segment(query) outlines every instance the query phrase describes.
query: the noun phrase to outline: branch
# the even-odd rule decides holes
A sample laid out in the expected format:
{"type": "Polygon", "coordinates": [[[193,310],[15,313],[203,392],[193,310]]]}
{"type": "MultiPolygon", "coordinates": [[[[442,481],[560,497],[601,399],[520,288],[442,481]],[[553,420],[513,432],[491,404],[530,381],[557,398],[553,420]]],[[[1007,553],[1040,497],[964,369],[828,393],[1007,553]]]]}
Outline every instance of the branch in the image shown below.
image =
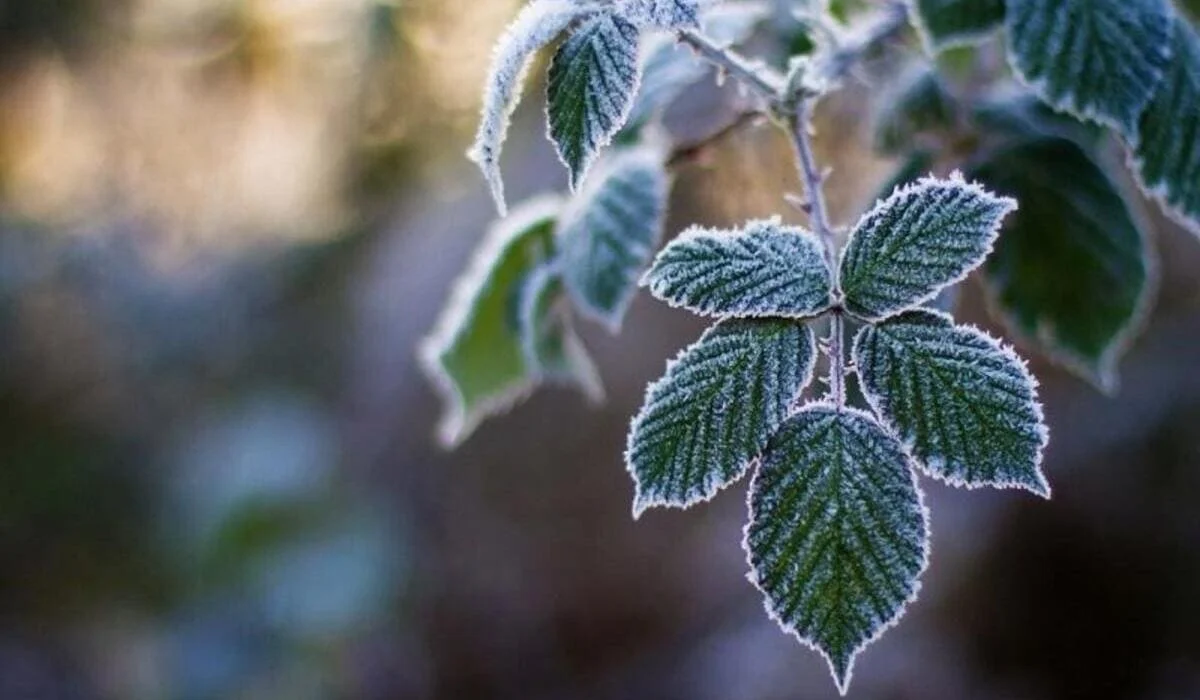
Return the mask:
{"type": "Polygon", "coordinates": [[[698,55],[733,77],[742,85],[756,94],[770,105],[777,103],[784,89],[784,79],[779,73],[761,62],[751,60],[732,50],[714,43],[709,38],[698,32],[691,30],[682,30],[677,33],[678,40],[694,49],[698,55]]]}

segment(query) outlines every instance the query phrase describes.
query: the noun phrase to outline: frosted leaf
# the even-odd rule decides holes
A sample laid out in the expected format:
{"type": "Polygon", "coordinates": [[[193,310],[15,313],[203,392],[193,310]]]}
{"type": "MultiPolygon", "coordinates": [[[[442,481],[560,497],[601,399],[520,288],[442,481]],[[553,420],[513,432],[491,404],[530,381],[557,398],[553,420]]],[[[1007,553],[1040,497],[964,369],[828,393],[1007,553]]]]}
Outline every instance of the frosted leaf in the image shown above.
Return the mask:
{"type": "Polygon", "coordinates": [[[1053,358],[1109,391],[1116,390],[1116,363],[1143,315],[1152,289],[1148,245],[1118,188],[1076,143],[1064,139],[1032,138],[992,152],[971,174],[992,189],[1020,200],[1022,209],[1007,221],[1005,230],[983,270],[993,302],[1010,328],[1045,348],[1053,358]]]}
{"type": "Polygon", "coordinates": [[[624,125],[632,108],[639,81],[639,31],[636,26],[610,13],[601,13],[583,24],[560,46],[550,67],[547,88],[547,109],[548,133],[561,160],[568,167],[571,190],[577,190],[600,151],[624,125]]]}
{"type": "Polygon", "coordinates": [[[1051,492],[1039,466],[1048,435],[1036,393],[1036,383],[1021,360],[1009,349],[977,329],[954,325],[949,316],[922,310],[908,312],[875,326],[863,326],[854,343],[853,357],[864,394],[879,415],[896,428],[907,449],[931,475],[955,486],[1021,488],[1047,498],[1051,492]]]}
{"type": "Polygon", "coordinates": [[[526,365],[535,369],[541,379],[576,385],[593,403],[604,399],[604,391],[598,371],[572,326],[568,301],[556,264],[552,262],[543,265],[531,272],[523,283],[520,293],[520,329],[526,365]]]}
{"type": "Polygon", "coordinates": [[[1141,181],[1157,198],[1183,217],[1193,230],[1200,233],[1200,38],[1185,19],[1176,18],[1174,22],[1172,60],[1162,83],[1143,113],[1139,122],[1134,155],[1141,181]]]}
{"type": "Polygon", "coordinates": [[[431,335],[422,342],[419,353],[425,373],[433,379],[446,407],[438,429],[439,439],[447,448],[461,443],[485,417],[505,411],[529,393],[540,377],[537,368],[528,363],[515,304],[528,273],[548,258],[553,250],[555,221],[563,205],[557,197],[542,197],[522,204],[490,228],[463,276],[456,282],[448,304],[431,335]]]}
{"type": "Polygon", "coordinates": [[[874,144],[875,150],[888,154],[896,154],[908,152],[919,135],[947,130],[954,127],[958,107],[936,71],[924,66],[917,71],[903,79],[898,88],[885,96],[876,118],[874,144]]]}
{"type": "Polygon", "coordinates": [[[1032,86],[1039,96],[1056,108],[1118,129],[1127,136],[1134,136],[1139,116],[1155,92],[1170,61],[1172,11],[1167,0],[1007,0],[1006,26],[1010,61],[1018,75],[1032,86]]]}
{"type": "Polygon", "coordinates": [[[501,215],[506,213],[504,189],[499,163],[502,147],[533,56],[539,49],[552,41],[573,22],[594,13],[596,7],[589,3],[577,3],[570,0],[536,0],[524,8],[496,45],[484,95],[482,117],[475,141],[467,156],[479,165],[488,183],[501,215]]]}
{"type": "Polygon", "coordinates": [[[809,406],[787,420],[769,443],[750,489],[750,516],[744,543],[751,568],[750,579],[764,593],[768,612],[784,629],[826,657],[840,692],[846,694],[856,655],[901,617],[908,603],[915,600],[928,557],[929,537],[927,515],[912,467],[899,442],[866,413],[817,403],[809,406]]]}
{"type": "Polygon", "coordinates": [[[1000,27],[1005,17],[1005,0],[910,0],[910,18],[916,27],[929,53],[936,53],[948,48],[973,44],[987,37],[1000,27]]]}
{"type": "Polygon", "coordinates": [[[815,340],[810,330],[797,322],[780,319],[728,319],[710,328],[700,339],[668,364],[665,376],[649,386],[641,410],[632,422],[625,456],[627,468],[636,482],[634,517],[653,506],[686,507],[709,499],[744,473],[788,413],[791,404],[810,381],[816,357],[815,340]]]}
{"type": "Polygon", "coordinates": [[[832,286],[831,274],[819,243],[812,234],[802,228],[783,226],[778,219],[751,222],[742,230],[714,230],[694,227],[679,235],[660,252],[641,282],[652,294],[674,306],[686,308],[700,315],[753,317],[776,316],[806,317],[816,315],[830,307],[832,286]]]}
{"type": "MultiPolygon", "coordinates": [[[[663,33],[650,37],[643,49],[644,57],[641,84],[627,122],[627,129],[641,126],[658,115],[676,100],[688,88],[712,73],[712,66],[696,56],[693,50],[679,44],[674,35],[663,33]]],[[[701,18],[702,33],[719,45],[731,45],[745,40],[757,25],[767,17],[770,8],[762,3],[752,2],[718,5],[703,12],[701,18]]]]}
{"type": "Polygon", "coordinates": [[[616,11],[631,23],[643,27],[649,27],[672,30],[699,27],[700,0],[616,0],[616,11]]]}
{"type": "Polygon", "coordinates": [[[1017,206],[1015,200],[995,196],[957,176],[949,180],[928,178],[898,189],[864,216],[856,226],[842,255],[841,280],[847,309],[865,320],[878,320],[921,304],[936,295],[941,289],[962,279],[986,258],[998,234],[1001,220],[1017,206]]]}
{"type": "Polygon", "coordinates": [[[573,200],[563,215],[560,230],[560,245],[563,275],[567,289],[578,309],[585,315],[605,323],[614,332],[618,329],[625,312],[635,293],[639,276],[651,258],[661,236],[667,201],[669,179],[658,152],[650,147],[618,152],[600,166],[585,188],[573,200]]]}

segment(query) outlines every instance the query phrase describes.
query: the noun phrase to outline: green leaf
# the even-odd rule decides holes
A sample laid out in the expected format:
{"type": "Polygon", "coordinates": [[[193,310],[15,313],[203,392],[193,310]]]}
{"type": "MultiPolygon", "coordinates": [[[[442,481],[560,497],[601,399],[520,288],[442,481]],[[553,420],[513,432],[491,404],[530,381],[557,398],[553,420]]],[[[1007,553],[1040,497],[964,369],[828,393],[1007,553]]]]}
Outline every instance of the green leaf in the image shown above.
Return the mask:
{"type": "Polygon", "coordinates": [[[543,265],[531,272],[523,282],[520,294],[520,329],[526,366],[535,369],[542,379],[576,385],[593,402],[600,402],[604,396],[604,390],[597,369],[571,325],[569,302],[556,264],[552,262],[543,265]]]}
{"type": "Polygon", "coordinates": [[[560,228],[562,269],[567,290],[581,313],[604,323],[615,333],[636,290],[638,279],[657,246],[663,227],[669,183],[669,179],[658,152],[650,147],[619,152],[600,166],[585,189],[574,198],[563,215],[560,228]]]}
{"type": "Polygon", "coordinates": [[[1170,61],[1172,11],[1167,0],[1009,0],[1006,21],[1010,60],[1018,74],[1046,101],[1056,108],[1118,129],[1127,136],[1135,135],[1138,118],[1156,90],[1170,61]]]}
{"type": "Polygon", "coordinates": [[[456,282],[449,303],[430,336],[421,344],[420,357],[425,373],[433,379],[446,406],[439,428],[439,440],[448,447],[461,443],[484,418],[505,411],[528,394],[539,379],[538,369],[526,360],[518,308],[522,287],[528,273],[550,257],[553,249],[555,222],[562,205],[557,197],[542,197],[522,204],[490,228],[464,275],[456,282]]]}
{"type": "Polygon", "coordinates": [[[832,279],[821,245],[813,234],[802,228],[785,226],[777,219],[750,222],[741,230],[716,230],[693,227],[682,233],[660,252],[641,282],[657,297],[676,307],[682,307],[701,315],[717,316],[762,317],[769,316],[812,317],[828,309],[832,302],[832,279]]]}
{"type": "Polygon", "coordinates": [[[547,113],[549,135],[561,160],[568,167],[571,190],[577,190],[600,151],[624,125],[632,107],[640,77],[638,28],[620,17],[606,12],[593,17],[577,29],[559,48],[549,69],[547,113]]]}
{"type": "Polygon", "coordinates": [[[987,37],[1000,27],[1005,17],[1005,0],[910,0],[911,7],[910,16],[929,52],[936,53],[947,48],[973,44],[987,37]]]}
{"type": "Polygon", "coordinates": [[[898,441],[864,412],[821,404],[809,406],[786,421],[769,443],[750,489],[751,519],[746,529],[745,544],[751,566],[751,579],[764,594],[769,614],[785,629],[825,656],[842,695],[850,683],[855,656],[899,619],[920,588],[918,578],[926,567],[929,535],[927,517],[911,464],[898,441]]]}
{"type": "Polygon", "coordinates": [[[1142,183],[1164,203],[1183,217],[1192,230],[1200,232],[1200,38],[1184,19],[1178,18],[1174,21],[1172,61],[1165,77],[1157,92],[1142,114],[1135,143],[1135,160],[1142,183]]]}
{"type": "Polygon", "coordinates": [[[904,78],[895,92],[884,99],[882,108],[875,118],[874,148],[879,152],[893,155],[910,151],[918,137],[924,134],[936,133],[952,129],[955,125],[958,107],[953,96],[949,92],[937,72],[925,66],[915,73],[904,78]]]}
{"type": "Polygon", "coordinates": [[[1116,363],[1146,307],[1151,288],[1147,244],[1117,187],[1076,143],[1060,139],[1035,138],[994,152],[970,174],[997,191],[1019,199],[1022,209],[1010,219],[985,269],[985,278],[1006,323],[1025,337],[1039,342],[1054,358],[1108,391],[1116,390],[1116,363]]]}
{"type": "Polygon", "coordinates": [[[878,413],[897,429],[907,449],[931,475],[955,486],[1022,488],[1047,498],[1051,491],[1039,467],[1048,435],[1036,393],[1036,382],[1014,352],[975,328],[957,326],[944,314],[920,310],[906,313],[878,325],[863,327],[855,340],[853,358],[865,396],[878,413]]]}
{"type": "Polygon", "coordinates": [[[552,41],[572,23],[594,12],[596,8],[566,0],[537,0],[525,7],[497,43],[486,85],[481,123],[474,143],[467,156],[481,167],[501,215],[506,213],[504,188],[499,166],[501,151],[509,126],[511,116],[517,104],[534,55],[539,49],[552,41]]]}
{"type": "Polygon", "coordinates": [[[743,474],[787,415],[791,405],[811,379],[816,357],[814,336],[807,327],[787,319],[730,319],[718,323],[668,365],[665,376],[649,386],[643,406],[632,422],[626,453],[626,466],[637,484],[633,511],[635,519],[650,506],[686,507],[709,499],[743,474]]]}
{"type": "Polygon", "coordinates": [[[1000,223],[1007,214],[1016,209],[1016,201],[990,194],[977,185],[969,184],[957,175],[948,181],[928,178],[898,189],[864,216],[856,226],[842,255],[841,280],[847,309],[860,318],[874,322],[930,300],[943,288],[961,280],[987,257],[998,234],[1000,223]]]}

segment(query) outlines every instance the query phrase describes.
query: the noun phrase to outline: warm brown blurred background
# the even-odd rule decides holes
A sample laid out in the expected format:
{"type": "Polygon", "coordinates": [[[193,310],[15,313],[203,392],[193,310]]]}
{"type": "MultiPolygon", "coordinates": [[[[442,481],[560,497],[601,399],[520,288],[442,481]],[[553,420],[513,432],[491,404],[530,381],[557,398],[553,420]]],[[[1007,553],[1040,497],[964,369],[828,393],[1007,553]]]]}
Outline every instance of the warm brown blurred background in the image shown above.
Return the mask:
{"type": "MultiPolygon", "coordinates": [[[[608,404],[592,409],[570,391],[550,390],[481,429],[456,453],[442,453],[431,439],[439,405],[413,354],[493,212],[481,179],[464,159],[491,44],[519,0],[0,0],[0,699],[314,698],[755,700],[834,697],[824,662],[773,627],[742,572],[743,486],[694,511],[629,519],[632,486],[621,462],[626,423],[666,359],[700,333],[701,322],[640,297],[620,336],[585,327],[608,387],[608,404]]],[[[1152,214],[1163,274],[1158,308],[1123,366],[1123,391],[1113,399],[1037,360],[1053,436],[1046,467],[1056,493],[1050,504],[1017,493],[959,492],[928,482],[936,551],[921,598],[900,626],[861,658],[852,697],[896,700],[1197,699],[1200,688],[1200,241],[1152,214]]],[[[777,213],[794,180],[785,149],[767,127],[740,131],[704,159],[679,170],[669,230],[777,213]]],[[[862,150],[872,87],[857,87],[826,107],[820,144],[835,169],[833,203],[842,221],[866,204],[890,170],[862,150]]],[[[519,114],[504,164],[513,200],[566,183],[546,143],[536,96],[519,114]]],[[[719,99],[674,116],[677,129],[707,128],[719,99]]],[[[978,291],[966,284],[962,313],[984,324],[978,291]]]]}

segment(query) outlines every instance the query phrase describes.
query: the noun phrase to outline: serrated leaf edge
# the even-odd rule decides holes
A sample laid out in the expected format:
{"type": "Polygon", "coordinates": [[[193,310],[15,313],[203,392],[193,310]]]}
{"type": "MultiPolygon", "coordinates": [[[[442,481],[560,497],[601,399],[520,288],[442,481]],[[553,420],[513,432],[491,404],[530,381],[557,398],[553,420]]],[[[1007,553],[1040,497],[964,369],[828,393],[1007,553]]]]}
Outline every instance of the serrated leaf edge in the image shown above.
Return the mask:
{"type": "Polygon", "coordinates": [[[537,373],[531,372],[531,378],[494,397],[481,402],[473,412],[469,412],[451,376],[440,360],[440,355],[455,344],[470,320],[472,301],[485,284],[492,263],[516,237],[538,222],[556,217],[562,209],[563,199],[558,195],[544,194],[525,201],[506,218],[494,222],[475,251],[465,271],[454,283],[447,303],[432,331],[418,343],[417,356],[419,365],[442,399],[445,408],[437,427],[438,442],[444,449],[452,449],[462,443],[486,417],[504,413],[529,396],[538,383],[537,373]]]}
{"type": "MultiPolygon", "coordinates": [[[[635,496],[631,514],[634,521],[638,520],[645,511],[651,508],[662,508],[685,510],[711,501],[722,492],[742,480],[746,473],[756,468],[761,457],[761,452],[747,461],[738,475],[715,488],[711,493],[687,502],[666,501],[643,497],[640,479],[637,474],[631,458],[635,428],[642,419],[650,404],[650,397],[657,387],[666,380],[674,367],[687,354],[707,340],[710,334],[720,325],[720,321],[705,329],[704,333],[694,342],[677,352],[673,358],[668,359],[662,375],[647,386],[643,394],[642,407],[630,421],[623,458],[626,470],[634,481],[635,496]]],[[[817,360],[820,354],[816,340],[811,329],[805,326],[813,350],[803,371],[804,379],[801,383],[793,402],[812,384],[817,360]]],[[[784,420],[793,415],[794,411],[788,413],[784,420]]]]}
{"type": "MultiPolygon", "coordinates": [[[[882,314],[869,316],[847,309],[847,314],[861,321],[869,323],[877,323],[900,314],[923,306],[936,297],[942,290],[961,283],[983,264],[992,253],[1002,231],[1005,219],[1019,208],[1019,202],[1015,199],[989,191],[979,182],[966,180],[961,171],[955,170],[946,178],[940,178],[930,175],[903,185],[897,185],[891,194],[877,199],[876,203],[860,217],[854,228],[855,230],[878,209],[892,199],[907,195],[917,190],[931,188],[936,185],[943,185],[948,182],[960,185],[986,198],[996,201],[1005,207],[1005,211],[997,218],[997,222],[989,233],[986,246],[981,254],[967,265],[964,272],[906,306],[890,310],[882,314]]],[[[839,271],[842,271],[843,261],[850,247],[849,240],[839,254],[837,263],[839,271]]]]}
{"type": "Polygon", "coordinates": [[[646,289],[657,299],[665,303],[671,308],[680,308],[701,316],[720,319],[727,318],[784,318],[798,320],[809,320],[814,319],[828,312],[833,307],[832,289],[824,307],[808,314],[786,313],[770,311],[741,311],[734,313],[722,313],[669,298],[657,286],[651,276],[660,259],[669,247],[677,242],[686,242],[694,239],[726,236],[733,237],[747,234],[753,226],[775,226],[786,232],[805,237],[817,247],[818,257],[832,278],[832,271],[828,271],[828,264],[820,249],[820,243],[812,232],[802,227],[783,225],[781,216],[747,221],[742,228],[731,229],[709,228],[697,225],[689,227],[680,233],[658,252],[638,281],[637,286],[646,289]]]}
{"type": "MultiPolygon", "coordinates": [[[[1013,347],[973,324],[956,322],[952,315],[933,308],[925,308],[913,311],[936,316],[956,327],[974,332],[994,347],[1000,354],[1013,361],[1029,384],[1033,392],[1032,401],[1038,425],[1039,443],[1034,469],[1038,479],[1040,490],[1031,489],[1028,484],[1017,481],[992,480],[972,483],[963,479],[937,474],[928,468],[920,457],[915,454],[912,442],[904,439],[901,431],[893,425],[880,404],[880,397],[874,394],[860,377],[858,383],[862,394],[874,413],[878,422],[884,425],[900,442],[921,473],[935,480],[956,488],[975,490],[990,488],[1006,490],[1024,490],[1050,501],[1052,497],[1052,489],[1043,471],[1044,453],[1049,441],[1049,431],[1046,424],[1043,405],[1038,394],[1040,384],[1035,375],[1029,370],[1027,361],[1017,353],[1013,347]]],[[[857,368],[861,366],[859,354],[860,341],[868,331],[874,328],[874,324],[861,327],[852,343],[851,357],[857,375],[857,368]]]]}
{"type": "MultiPolygon", "coordinates": [[[[1099,124],[1124,135],[1135,133],[1137,128],[1136,122],[1132,125],[1124,125],[1117,119],[1099,113],[1091,108],[1079,109],[1063,104],[1058,104],[1051,95],[1047,79],[1033,79],[1026,75],[1017,63],[1016,53],[1012,44],[1012,34],[1007,17],[1004,24],[1006,62],[1012,74],[1020,84],[1026,86],[1043,102],[1056,111],[1067,114],[1079,121],[1099,124]]],[[[1156,83],[1155,89],[1150,91],[1144,101],[1135,110],[1139,116],[1152,99],[1158,86],[1156,83]]],[[[1172,61],[1171,48],[1168,44],[1165,62],[1172,61]]],[[[1160,83],[1165,74],[1165,70],[1159,72],[1158,81],[1160,83]]],[[[1172,12],[1176,11],[1168,0],[1168,10],[1172,12]]]]}
{"type": "Polygon", "coordinates": [[[922,587],[922,578],[928,568],[932,552],[931,512],[925,501],[925,495],[917,477],[918,467],[916,461],[889,424],[882,422],[875,416],[865,411],[851,407],[838,407],[825,400],[807,402],[798,410],[791,413],[790,418],[807,411],[820,410],[840,411],[870,420],[899,445],[906,460],[922,516],[925,533],[922,544],[922,562],[914,578],[913,589],[897,610],[894,616],[882,625],[867,639],[861,642],[852,652],[844,679],[839,678],[834,670],[834,662],[829,654],[814,641],[806,637],[783,620],[771,606],[768,594],[761,586],[753,563],[749,537],[754,517],[752,498],[757,485],[759,471],[755,471],[746,494],[747,519],[742,529],[742,547],[747,568],[746,578],[763,597],[763,606],[770,620],[806,647],[816,652],[825,660],[840,695],[845,697],[852,680],[857,658],[862,652],[900,622],[911,604],[917,601],[922,587]]]}

